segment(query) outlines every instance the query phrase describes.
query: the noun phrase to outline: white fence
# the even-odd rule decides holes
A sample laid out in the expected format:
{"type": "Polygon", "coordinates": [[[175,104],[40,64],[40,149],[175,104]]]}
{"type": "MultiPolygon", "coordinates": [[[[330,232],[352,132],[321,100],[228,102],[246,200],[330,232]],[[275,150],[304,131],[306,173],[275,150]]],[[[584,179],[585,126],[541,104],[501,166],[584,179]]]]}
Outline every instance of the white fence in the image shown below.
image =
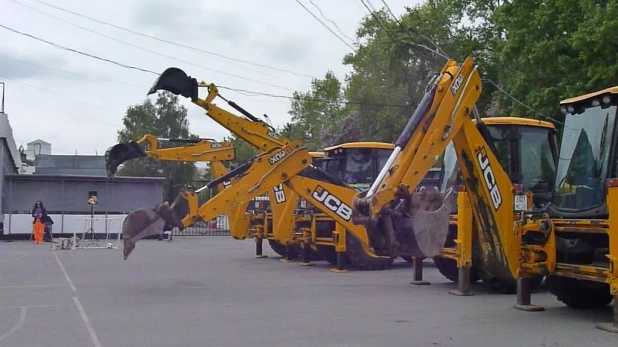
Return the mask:
{"type": "MultiPolygon", "coordinates": [[[[53,214],[49,214],[54,222],[52,231],[55,235],[63,233],[65,234],[82,233],[90,228],[90,214],[73,214],[69,215],[53,214]]],[[[6,214],[4,224],[4,235],[17,235],[30,234],[32,230],[33,217],[28,214],[6,214]]],[[[179,233],[182,235],[200,235],[214,230],[223,231],[229,230],[228,217],[223,215],[216,218],[216,223],[209,223],[199,222],[179,233]]],[[[122,221],[126,218],[127,214],[116,214],[112,215],[108,215],[111,220],[100,219],[105,215],[95,215],[94,223],[94,233],[116,233],[120,231],[122,221]]]]}

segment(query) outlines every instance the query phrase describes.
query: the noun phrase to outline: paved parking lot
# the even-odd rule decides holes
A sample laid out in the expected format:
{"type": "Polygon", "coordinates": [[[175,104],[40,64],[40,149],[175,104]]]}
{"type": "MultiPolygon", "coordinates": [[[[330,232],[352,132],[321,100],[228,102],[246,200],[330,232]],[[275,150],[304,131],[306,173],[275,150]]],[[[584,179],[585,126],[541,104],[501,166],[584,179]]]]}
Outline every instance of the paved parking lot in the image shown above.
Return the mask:
{"type": "Polygon", "coordinates": [[[533,301],[546,307],[546,311],[530,313],[513,309],[515,296],[493,294],[478,285],[474,286],[475,296],[458,298],[447,293],[456,286],[440,276],[431,261],[426,261],[425,278],[433,284],[426,286],[409,285],[412,274],[409,264],[399,260],[392,270],[377,272],[350,271],[342,274],[329,273],[329,265],[319,262],[315,267],[302,267],[297,263],[281,263],[266,243],[263,249],[269,258],[255,260],[253,240],[236,241],[228,237],[176,237],[171,243],[148,240],[139,241],[129,260],[122,261],[122,250],[51,250],[48,243],[37,245],[27,242],[0,242],[0,346],[106,346],[152,347],[194,346],[473,346],[618,346],[618,335],[595,329],[595,322],[611,320],[611,310],[582,312],[567,308],[544,291],[533,296],[533,301]]]}

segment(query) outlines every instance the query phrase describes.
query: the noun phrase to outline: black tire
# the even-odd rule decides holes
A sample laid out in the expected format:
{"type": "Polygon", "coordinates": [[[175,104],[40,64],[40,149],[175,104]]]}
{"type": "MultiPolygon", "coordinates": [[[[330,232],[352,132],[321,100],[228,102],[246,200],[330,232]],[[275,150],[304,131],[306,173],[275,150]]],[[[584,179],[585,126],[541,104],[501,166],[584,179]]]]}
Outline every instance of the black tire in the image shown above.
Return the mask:
{"type": "Polygon", "coordinates": [[[401,256],[402,259],[409,263],[412,263],[413,261],[413,260],[412,256],[401,256]]]}
{"type": "MultiPolygon", "coordinates": [[[[486,284],[494,291],[501,294],[516,294],[517,290],[517,280],[513,278],[485,278],[481,275],[482,282],[486,284]]],[[[534,275],[530,280],[530,290],[533,292],[538,290],[541,285],[543,281],[544,277],[543,275],[534,275]]]]}
{"type": "Polygon", "coordinates": [[[550,292],[561,302],[572,308],[581,309],[597,309],[605,307],[612,302],[613,296],[610,294],[609,285],[605,283],[602,283],[555,276],[548,276],[546,282],[550,292]]]}
{"type": "Polygon", "coordinates": [[[352,266],[358,269],[368,271],[384,270],[390,268],[394,261],[394,257],[387,258],[374,256],[367,253],[362,244],[353,234],[348,231],[346,235],[346,254],[352,266]]]}
{"type": "MultiPolygon", "coordinates": [[[[458,283],[458,269],[456,260],[453,259],[436,256],[433,260],[439,272],[446,278],[454,283],[458,283]]],[[[457,237],[457,226],[453,225],[449,225],[449,232],[446,239],[444,247],[456,247],[455,240],[457,237]]],[[[470,271],[470,283],[474,283],[480,280],[480,276],[473,266],[470,271]]]]}
{"type": "MultiPolygon", "coordinates": [[[[286,256],[286,246],[274,240],[269,239],[268,241],[270,246],[272,250],[280,256],[285,258],[286,256]]],[[[300,253],[296,247],[291,247],[290,252],[291,250],[291,258],[294,259],[299,258],[301,253],[300,253]]]]}
{"type": "MultiPolygon", "coordinates": [[[[434,257],[433,260],[439,272],[446,278],[454,283],[458,283],[458,269],[456,260],[447,258],[439,257],[434,257]]],[[[470,283],[475,283],[479,281],[480,276],[473,266],[470,270],[470,283]]]]}

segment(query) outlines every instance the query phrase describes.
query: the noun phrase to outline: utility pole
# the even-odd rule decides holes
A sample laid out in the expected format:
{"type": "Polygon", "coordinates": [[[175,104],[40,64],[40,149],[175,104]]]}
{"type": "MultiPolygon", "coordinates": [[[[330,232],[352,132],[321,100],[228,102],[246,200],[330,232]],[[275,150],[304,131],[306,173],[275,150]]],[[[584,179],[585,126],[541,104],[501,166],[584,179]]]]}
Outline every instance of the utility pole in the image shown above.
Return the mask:
{"type": "Polygon", "coordinates": [[[0,83],[2,86],[2,96],[0,108],[0,113],[4,113],[4,104],[5,88],[5,84],[4,82],[0,82],[0,83]]]}

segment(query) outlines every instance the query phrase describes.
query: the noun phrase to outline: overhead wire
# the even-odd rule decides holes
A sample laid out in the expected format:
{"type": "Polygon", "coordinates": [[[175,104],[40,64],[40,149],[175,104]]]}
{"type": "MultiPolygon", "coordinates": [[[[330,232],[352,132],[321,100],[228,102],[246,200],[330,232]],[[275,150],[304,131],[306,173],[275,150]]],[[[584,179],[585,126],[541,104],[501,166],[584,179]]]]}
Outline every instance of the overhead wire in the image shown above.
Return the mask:
{"type": "Polygon", "coordinates": [[[348,47],[353,51],[356,52],[356,49],[349,44],[349,43],[344,40],[338,35],[329,27],[323,22],[312,12],[304,5],[298,0],[294,0],[301,6],[314,18],[323,26],[336,37],[348,47]]]}
{"type": "Polygon", "coordinates": [[[152,50],[144,47],[133,44],[99,32],[82,26],[69,21],[44,12],[24,4],[16,0],[8,0],[10,1],[38,13],[65,23],[91,33],[117,42],[143,51],[190,65],[209,71],[251,82],[290,91],[294,91],[294,89],[282,86],[260,81],[253,79],[215,69],[181,59],[152,50]]]}
{"type": "Polygon", "coordinates": [[[301,77],[315,78],[314,76],[264,64],[254,62],[247,60],[229,57],[222,54],[204,50],[203,49],[160,38],[153,35],[146,34],[130,29],[98,19],[73,11],[39,0],[25,0],[28,1],[35,2],[54,9],[96,22],[100,24],[104,25],[128,32],[136,35],[172,45],[188,49],[205,54],[218,57],[226,60],[269,69],[275,71],[283,72],[301,77]]]}
{"type": "MultiPolygon", "coordinates": [[[[559,121],[547,116],[527,105],[513,96],[513,95],[507,92],[496,83],[488,78],[484,78],[483,80],[488,82],[493,85],[501,92],[508,97],[529,110],[533,112],[537,115],[552,122],[562,125],[564,124],[559,121]]],[[[377,12],[373,6],[371,5],[370,0],[366,0],[369,4],[374,10],[373,11],[365,4],[365,0],[360,0],[367,9],[372,16],[378,23],[392,40],[396,43],[397,42],[389,31],[374,12],[377,12]]],[[[419,32],[415,32],[430,41],[440,52],[431,49],[423,45],[417,44],[413,42],[408,42],[404,40],[405,43],[414,44],[421,47],[426,48],[448,60],[449,58],[439,46],[434,42],[430,39],[419,32]]],[[[405,29],[400,21],[396,17],[388,5],[385,0],[382,0],[391,15],[400,26],[405,29]]]]}
{"type": "Polygon", "coordinates": [[[327,21],[333,24],[339,33],[353,43],[355,41],[344,33],[342,31],[338,25],[337,24],[337,23],[330,19],[326,17],[320,7],[317,5],[311,0],[308,1],[319,11],[319,12],[322,17],[323,18],[327,21]]]}
{"type": "Polygon", "coordinates": [[[149,73],[156,75],[160,75],[159,74],[151,70],[141,68],[125,64],[109,59],[104,58],[74,49],[66,47],[24,32],[22,32],[4,25],[0,23],[0,28],[28,37],[33,39],[50,45],[56,48],[68,51],[85,56],[117,65],[124,68],[136,70],[149,73]]]}
{"type": "MultiPolygon", "coordinates": [[[[26,86],[44,93],[71,100],[73,101],[82,103],[91,107],[95,108],[115,114],[120,114],[119,112],[96,105],[79,99],[74,98],[61,94],[56,93],[49,90],[43,89],[32,85],[25,82],[14,79],[4,75],[0,75],[1,78],[7,79],[26,86]]],[[[117,124],[113,124],[97,118],[91,120],[101,123],[117,127],[117,124]]]]}
{"type": "Polygon", "coordinates": [[[0,59],[10,60],[16,62],[23,64],[34,66],[39,68],[46,69],[53,71],[61,72],[70,74],[78,76],[89,79],[98,80],[113,83],[125,85],[134,87],[139,88],[148,88],[148,86],[135,84],[127,82],[119,81],[114,80],[105,78],[92,76],[72,71],[45,66],[25,61],[18,59],[8,57],[0,54],[0,59]]]}

